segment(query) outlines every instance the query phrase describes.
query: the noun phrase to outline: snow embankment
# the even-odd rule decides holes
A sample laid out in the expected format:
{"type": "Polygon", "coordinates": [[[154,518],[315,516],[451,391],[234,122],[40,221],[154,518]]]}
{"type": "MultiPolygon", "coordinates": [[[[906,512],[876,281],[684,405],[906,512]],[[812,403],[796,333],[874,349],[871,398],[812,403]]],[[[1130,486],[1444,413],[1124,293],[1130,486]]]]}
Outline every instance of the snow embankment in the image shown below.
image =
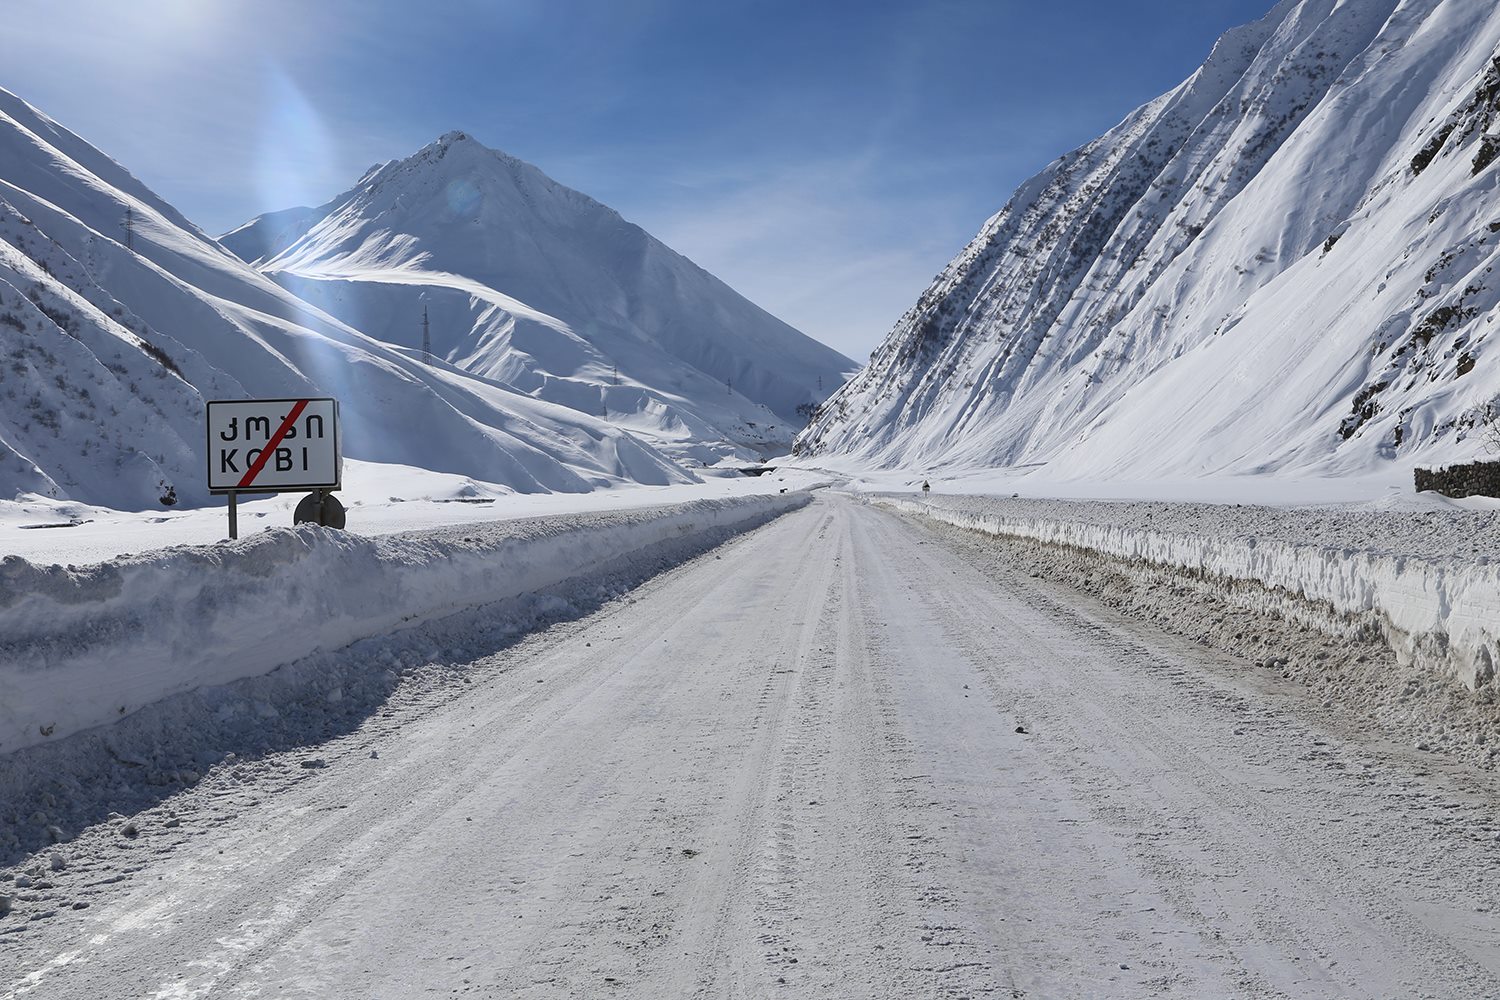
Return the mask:
{"type": "Polygon", "coordinates": [[[185,691],[259,675],[313,653],[412,626],[469,608],[551,588],[567,580],[612,571],[662,546],[748,529],[810,501],[807,492],[704,500],[651,508],[468,525],[374,538],[310,526],[267,531],[233,543],[175,548],[81,567],[39,566],[13,556],[0,561],[0,754],[116,721],[141,707],[185,691]]]}
{"type": "Polygon", "coordinates": [[[923,500],[879,495],[872,502],[971,530],[1065,546],[1127,561],[1137,560],[1211,578],[1249,583],[1330,607],[1341,615],[1374,616],[1400,660],[1457,680],[1475,691],[1493,686],[1500,657],[1500,562],[1480,553],[1491,550],[1471,531],[1495,532],[1494,518],[1462,511],[1450,525],[1433,524],[1433,515],[1370,512],[1342,513],[1206,505],[1065,503],[943,496],[923,500]],[[1366,539],[1399,542],[1406,552],[1364,544],[1366,539]]]}

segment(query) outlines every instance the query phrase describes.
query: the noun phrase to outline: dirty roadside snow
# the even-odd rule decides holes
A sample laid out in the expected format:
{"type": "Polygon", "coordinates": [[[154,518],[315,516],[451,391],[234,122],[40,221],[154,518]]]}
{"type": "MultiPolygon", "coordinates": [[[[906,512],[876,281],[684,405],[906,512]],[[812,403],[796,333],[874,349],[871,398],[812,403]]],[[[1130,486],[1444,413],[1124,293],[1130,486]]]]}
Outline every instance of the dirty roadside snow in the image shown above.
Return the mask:
{"type": "Polygon", "coordinates": [[[1035,572],[1088,591],[1119,610],[1243,657],[1255,666],[1301,680],[1321,696],[1377,721],[1423,750],[1439,751],[1485,768],[1500,764],[1500,710],[1494,665],[1500,662],[1500,559],[1500,512],[1423,505],[1270,507],[1227,504],[1046,500],[987,496],[878,494],[868,502],[975,533],[1028,558],[1035,572]]]}

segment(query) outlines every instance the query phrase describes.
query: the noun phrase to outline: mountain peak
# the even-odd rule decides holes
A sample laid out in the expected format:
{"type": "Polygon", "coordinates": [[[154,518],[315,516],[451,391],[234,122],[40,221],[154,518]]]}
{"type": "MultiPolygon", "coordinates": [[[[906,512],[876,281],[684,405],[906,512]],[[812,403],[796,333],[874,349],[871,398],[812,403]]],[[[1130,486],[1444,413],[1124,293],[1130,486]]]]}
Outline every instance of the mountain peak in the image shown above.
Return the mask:
{"type": "Polygon", "coordinates": [[[464,131],[458,130],[451,130],[444,133],[408,157],[391,161],[396,164],[419,162],[435,162],[444,158],[451,153],[461,151],[474,155],[495,156],[505,160],[513,159],[502,152],[489,148],[464,131]]]}
{"type": "Polygon", "coordinates": [[[408,156],[389,161],[368,174],[360,181],[378,183],[399,176],[411,178],[436,174],[448,181],[456,175],[472,175],[476,173],[517,176],[521,174],[535,175],[533,180],[545,179],[545,174],[523,160],[488,146],[461,130],[449,130],[408,156]]]}
{"type": "Polygon", "coordinates": [[[852,365],[845,359],[773,317],[600,202],[549,177],[538,168],[452,130],[404,159],[394,161],[318,210],[289,217],[263,217],[224,239],[227,247],[268,271],[303,298],[389,343],[407,344],[425,312],[441,358],[476,375],[503,382],[540,400],[615,419],[692,464],[786,450],[806,408],[818,404],[852,365]]]}

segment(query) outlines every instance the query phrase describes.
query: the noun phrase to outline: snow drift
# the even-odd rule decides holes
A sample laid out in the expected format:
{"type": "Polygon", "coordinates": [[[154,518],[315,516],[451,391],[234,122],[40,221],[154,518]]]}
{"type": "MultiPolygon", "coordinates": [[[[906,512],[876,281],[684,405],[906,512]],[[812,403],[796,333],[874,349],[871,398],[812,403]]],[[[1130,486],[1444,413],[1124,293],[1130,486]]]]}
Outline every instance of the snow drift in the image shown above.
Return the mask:
{"type": "Polygon", "coordinates": [[[1283,0],[1261,21],[1227,32],[1193,77],[1023,184],[896,325],[863,372],[830,400],[797,443],[799,452],[885,468],[948,469],[1044,465],[1051,480],[1086,477],[1119,481],[1238,473],[1319,476],[1373,473],[1392,464],[1467,459],[1482,448],[1473,427],[1500,393],[1500,359],[1492,342],[1500,285],[1493,272],[1500,254],[1500,56],[1500,9],[1490,0],[1283,0]]]}
{"type": "Polygon", "coordinates": [[[450,132],[407,158],[374,167],[349,190],[317,209],[297,208],[262,216],[221,237],[221,243],[299,296],[379,339],[419,354],[426,333],[434,355],[457,368],[626,427],[677,457],[699,462],[785,451],[809,410],[841,383],[854,364],[755,306],[719,280],[592,198],[559,184],[531,165],[482,145],[462,132],[450,132]]]}
{"type": "MultiPolygon", "coordinates": [[[[1021,512],[1027,503],[1007,505],[1007,501],[972,497],[933,497],[927,500],[882,496],[874,502],[968,529],[1074,548],[1126,561],[1137,560],[1226,582],[1243,581],[1304,601],[1324,604],[1340,615],[1374,616],[1399,660],[1476,689],[1493,689],[1500,660],[1500,562],[1483,555],[1422,555],[1385,549],[1312,544],[1244,530],[1244,509],[1178,504],[1177,516],[1189,530],[1151,528],[1152,505],[1134,505],[1140,518],[1041,516],[1021,512]]],[[[1286,522],[1297,517],[1283,510],[1277,515],[1286,522]]]]}
{"type": "Polygon", "coordinates": [[[312,526],[266,531],[235,543],[175,548],[83,567],[38,566],[13,556],[0,561],[0,752],[8,752],[118,720],[141,707],[177,693],[268,672],[281,664],[473,607],[547,589],[575,576],[606,573],[612,564],[638,557],[660,544],[746,529],[810,501],[807,492],[707,500],[626,511],[465,525],[433,531],[369,538],[312,526]]]}

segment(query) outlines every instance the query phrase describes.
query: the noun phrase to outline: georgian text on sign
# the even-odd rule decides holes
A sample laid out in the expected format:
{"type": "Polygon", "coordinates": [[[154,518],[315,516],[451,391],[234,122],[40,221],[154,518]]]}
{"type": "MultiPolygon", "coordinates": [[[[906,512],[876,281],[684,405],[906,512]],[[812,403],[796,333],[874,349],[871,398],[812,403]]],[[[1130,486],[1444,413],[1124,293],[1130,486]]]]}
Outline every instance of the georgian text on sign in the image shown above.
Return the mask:
{"type": "Polygon", "coordinates": [[[213,492],[266,492],[339,488],[341,464],[337,423],[337,402],[330,398],[212,401],[207,404],[208,416],[207,451],[209,488],[213,492]]]}

